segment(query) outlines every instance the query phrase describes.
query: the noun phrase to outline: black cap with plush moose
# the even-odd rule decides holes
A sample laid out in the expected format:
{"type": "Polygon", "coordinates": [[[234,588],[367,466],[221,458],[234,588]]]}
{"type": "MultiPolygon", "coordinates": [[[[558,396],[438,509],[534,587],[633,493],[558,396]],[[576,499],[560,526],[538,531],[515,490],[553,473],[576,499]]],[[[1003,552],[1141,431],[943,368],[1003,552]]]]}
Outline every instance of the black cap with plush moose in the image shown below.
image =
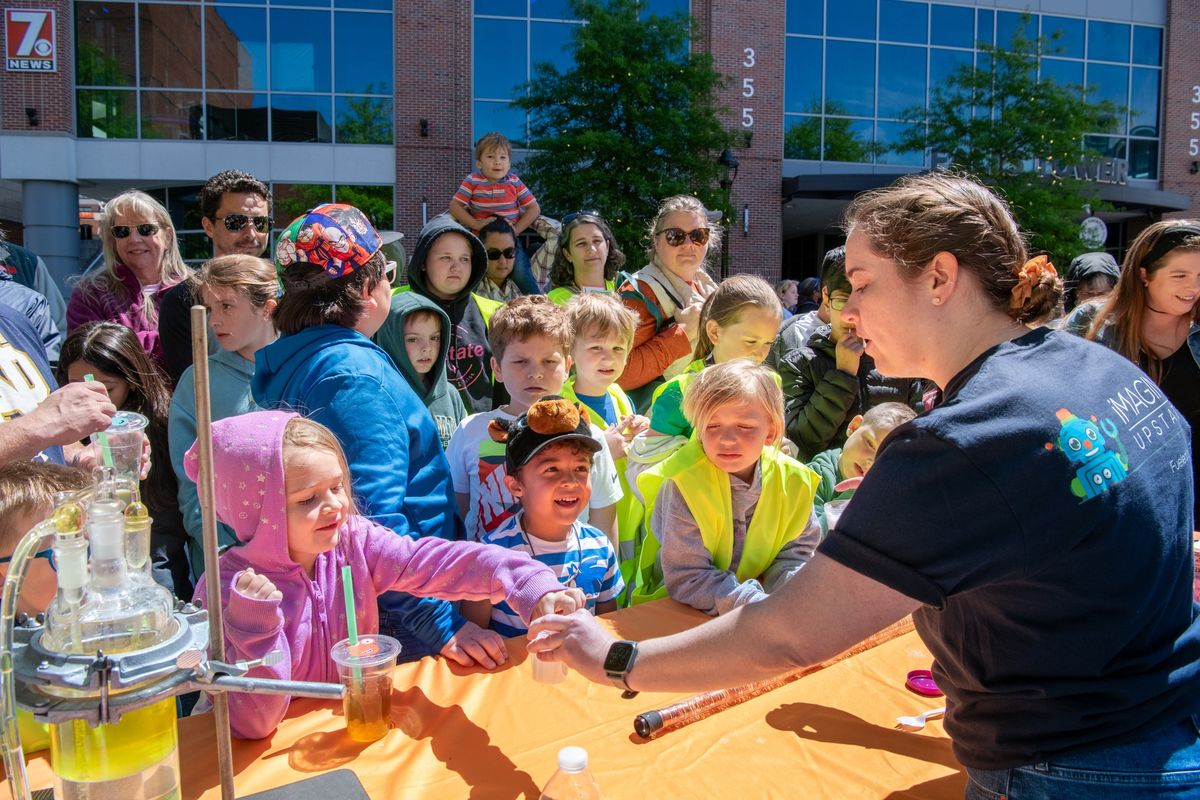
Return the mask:
{"type": "Polygon", "coordinates": [[[593,453],[598,452],[603,445],[592,435],[590,425],[582,408],[557,394],[544,397],[533,404],[528,411],[512,421],[494,419],[489,423],[488,432],[494,441],[506,444],[506,474],[513,475],[535,455],[548,445],[555,442],[575,440],[580,442],[593,453]]]}

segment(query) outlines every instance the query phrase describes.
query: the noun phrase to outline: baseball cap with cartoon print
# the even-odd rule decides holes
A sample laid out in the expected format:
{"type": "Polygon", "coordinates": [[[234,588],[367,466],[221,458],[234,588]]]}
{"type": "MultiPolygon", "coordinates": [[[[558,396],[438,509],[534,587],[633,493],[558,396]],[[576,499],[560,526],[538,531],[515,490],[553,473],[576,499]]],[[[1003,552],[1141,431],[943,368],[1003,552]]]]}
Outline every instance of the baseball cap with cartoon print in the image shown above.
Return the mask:
{"type": "Polygon", "coordinates": [[[346,204],[329,203],[315,207],[291,222],[277,238],[275,253],[275,266],[280,274],[289,267],[301,263],[317,265],[331,278],[342,278],[362,267],[382,247],[382,239],[361,210],[346,204]]]}

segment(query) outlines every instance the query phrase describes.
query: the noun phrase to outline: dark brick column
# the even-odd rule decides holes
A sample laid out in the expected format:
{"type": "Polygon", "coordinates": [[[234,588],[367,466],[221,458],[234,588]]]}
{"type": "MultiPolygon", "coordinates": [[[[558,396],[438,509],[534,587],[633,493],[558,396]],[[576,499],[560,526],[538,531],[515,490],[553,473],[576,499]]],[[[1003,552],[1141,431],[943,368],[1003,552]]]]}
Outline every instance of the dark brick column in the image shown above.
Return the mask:
{"type": "Polygon", "coordinates": [[[1200,217],[1200,172],[1192,174],[1192,163],[1200,164],[1200,0],[1169,0],[1164,77],[1164,101],[1161,172],[1162,189],[1190,196],[1192,202],[1189,210],[1175,215],[1183,217],[1200,217]],[[1193,145],[1197,147],[1197,154],[1190,153],[1193,145]]]}

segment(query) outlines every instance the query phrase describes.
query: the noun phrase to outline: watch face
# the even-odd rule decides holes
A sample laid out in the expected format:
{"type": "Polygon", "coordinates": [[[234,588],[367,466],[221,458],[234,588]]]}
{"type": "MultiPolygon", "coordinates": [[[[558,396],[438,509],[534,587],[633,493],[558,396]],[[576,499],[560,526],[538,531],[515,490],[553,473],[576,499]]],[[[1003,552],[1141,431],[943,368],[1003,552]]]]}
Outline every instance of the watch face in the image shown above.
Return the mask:
{"type": "Polygon", "coordinates": [[[611,645],[604,663],[604,671],[614,673],[622,673],[628,670],[630,663],[635,651],[635,646],[632,642],[618,641],[611,645]]]}

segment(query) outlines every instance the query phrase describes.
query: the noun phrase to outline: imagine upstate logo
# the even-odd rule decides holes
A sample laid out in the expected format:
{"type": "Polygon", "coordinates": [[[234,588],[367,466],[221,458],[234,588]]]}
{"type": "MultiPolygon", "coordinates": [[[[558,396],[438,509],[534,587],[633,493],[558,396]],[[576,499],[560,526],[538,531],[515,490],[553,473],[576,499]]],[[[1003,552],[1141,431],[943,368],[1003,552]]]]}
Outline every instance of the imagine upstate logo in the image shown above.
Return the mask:
{"type": "Polygon", "coordinates": [[[1074,495],[1085,500],[1097,497],[1121,481],[1128,475],[1129,467],[1128,457],[1121,442],[1116,425],[1109,419],[1099,420],[1096,415],[1084,420],[1063,407],[1056,412],[1060,427],[1057,443],[1045,443],[1046,450],[1059,449],[1076,468],[1074,477],[1071,482],[1071,490],[1074,495]]]}

